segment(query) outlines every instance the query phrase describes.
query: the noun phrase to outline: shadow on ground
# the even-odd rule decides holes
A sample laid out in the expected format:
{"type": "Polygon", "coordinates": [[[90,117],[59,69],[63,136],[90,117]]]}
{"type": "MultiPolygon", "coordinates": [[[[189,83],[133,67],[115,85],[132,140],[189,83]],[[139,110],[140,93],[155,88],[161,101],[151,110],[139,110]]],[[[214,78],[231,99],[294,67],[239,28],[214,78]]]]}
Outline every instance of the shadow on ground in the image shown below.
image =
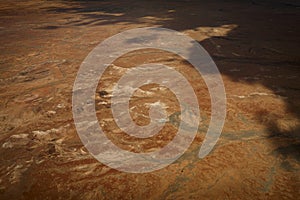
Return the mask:
{"type": "Polygon", "coordinates": [[[201,43],[213,58],[222,74],[235,82],[253,85],[260,85],[271,91],[273,95],[279,97],[284,103],[286,112],[290,114],[289,116],[281,115],[274,111],[254,103],[248,107],[255,106],[255,120],[265,126],[269,141],[275,148],[274,155],[278,155],[284,158],[290,157],[300,162],[300,150],[299,125],[291,125],[285,118],[294,117],[300,120],[300,107],[299,98],[300,94],[299,69],[300,62],[299,55],[299,26],[300,22],[299,5],[296,1],[262,1],[246,0],[236,5],[229,1],[221,6],[215,1],[204,2],[194,1],[180,1],[128,1],[124,2],[114,1],[63,1],[62,7],[47,7],[43,9],[50,13],[68,13],[73,14],[75,18],[68,18],[68,22],[41,27],[43,29],[55,29],[69,27],[112,25],[119,24],[129,25],[138,23],[141,27],[150,26],[163,27],[186,32],[201,43]],[[226,35],[213,33],[214,29],[220,27],[226,29],[226,35]],[[197,31],[207,32],[208,37],[202,38],[197,35],[197,31]],[[292,128],[284,128],[289,125],[292,128]]]}

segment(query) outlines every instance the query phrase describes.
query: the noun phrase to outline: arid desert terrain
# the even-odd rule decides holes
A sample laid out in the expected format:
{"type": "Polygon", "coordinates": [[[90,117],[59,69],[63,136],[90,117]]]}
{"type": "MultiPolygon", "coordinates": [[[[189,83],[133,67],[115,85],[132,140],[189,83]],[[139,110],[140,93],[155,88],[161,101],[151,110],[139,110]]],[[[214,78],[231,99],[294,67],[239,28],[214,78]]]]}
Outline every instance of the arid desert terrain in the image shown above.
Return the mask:
{"type": "Polygon", "coordinates": [[[300,9],[300,5],[297,1],[269,0],[227,0],[198,1],[194,0],[158,1],[135,0],[121,1],[110,0],[96,1],[55,0],[51,1],[36,0],[20,1],[0,1],[0,199],[182,199],[299,199],[300,193],[300,63],[300,9]],[[201,113],[201,120],[196,137],[191,145],[179,159],[165,168],[147,173],[126,173],[111,168],[101,163],[92,156],[84,146],[77,133],[72,114],[72,88],[80,65],[90,52],[105,39],[123,31],[141,27],[164,27],[184,33],[199,42],[206,50],[217,65],[223,79],[226,92],[226,119],[221,136],[212,152],[203,159],[199,159],[198,154],[210,121],[211,109],[211,100],[206,84],[193,67],[182,58],[169,52],[152,49],[134,51],[120,57],[109,66],[100,80],[95,95],[95,105],[99,123],[110,140],[116,145],[125,150],[137,153],[154,151],[169,143],[174,138],[180,119],[178,103],[171,91],[154,84],[141,87],[133,96],[129,105],[132,118],[138,125],[146,125],[149,121],[149,104],[159,100],[168,106],[166,111],[168,119],[163,129],[151,138],[138,139],[128,135],[118,128],[113,119],[110,102],[113,86],[128,69],[146,63],[161,63],[171,66],[185,76],[192,85],[197,96],[201,113]]]}

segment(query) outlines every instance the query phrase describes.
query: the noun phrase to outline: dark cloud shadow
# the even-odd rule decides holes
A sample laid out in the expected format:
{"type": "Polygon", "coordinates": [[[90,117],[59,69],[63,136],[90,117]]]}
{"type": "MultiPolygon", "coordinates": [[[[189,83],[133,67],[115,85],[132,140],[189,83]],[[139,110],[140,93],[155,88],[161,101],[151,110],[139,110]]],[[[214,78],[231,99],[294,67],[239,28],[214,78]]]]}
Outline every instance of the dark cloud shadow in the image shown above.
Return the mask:
{"type": "MultiPolygon", "coordinates": [[[[282,99],[288,112],[299,120],[300,116],[300,84],[299,80],[300,76],[299,40],[300,14],[298,9],[300,5],[297,1],[265,0],[261,1],[253,0],[236,1],[232,0],[224,1],[221,5],[217,0],[203,2],[191,0],[181,1],[131,1],[64,1],[65,7],[47,7],[43,9],[51,13],[70,13],[74,15],[74,19],[70,19],[67,23],[43,27],[43,29],[54,29],[67,27],[112,25],[123,24],[134,24],[141,27],[154,26],[168,28],[180,31],[189,31],[190,35],[198,40],[203,47],[207,50],[217,64],[222,75],[229,77],[232,81],[251,85],[260,84],[282,99]],[[202,28],[210,37],[202,39],[196,34],[202,28]],[[223,35],[216,32],[219,26],[229,30],[223,35]]],[[[272,111],[263,109],[257,111],[255,120],[265,126],[269,141],[275,148],[275,154],[284,158],[290,157],[299,161],[299,153],[300,143],[299,134],[300,127],[296,126],[291,130],[282,130],[277,122],[286,116],[273,116],[272,111]]]]}

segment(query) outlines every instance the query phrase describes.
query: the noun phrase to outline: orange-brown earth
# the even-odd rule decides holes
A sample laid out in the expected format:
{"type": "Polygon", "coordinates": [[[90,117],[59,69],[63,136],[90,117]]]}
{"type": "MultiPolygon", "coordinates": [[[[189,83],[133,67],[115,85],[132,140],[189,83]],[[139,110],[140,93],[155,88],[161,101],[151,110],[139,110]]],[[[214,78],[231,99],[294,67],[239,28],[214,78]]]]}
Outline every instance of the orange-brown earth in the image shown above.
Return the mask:
{"type": "Polygon", "coordinates": [[[30,0],[32,1],[1,1],[0,6],[1,63],[0,84],[0,145],[0,199],[295,199],[299,198],[300,141],[299,136],[300,125],[299,118],[300,111],[299,28],[300,21],[299,4],[295,1],[206,1],[52,1],[30,0]],[[102,164],[92,157],[83,146],[76,132],[71,109],[72,89],[76,74],[82,61],[95,46],[108,37],[128,29],[149,26],[170,28],[184,33],[200,42],[210,54],[218,66],[224,81],[227,97],[227,117],[222,134],[213,151],[203,159],[196,157],[206,132],[210,114],[210,100],[208,91],[203,81],[189,64],[175,55],[151,49],[129,53],[116,60],[108,69],[100,82],[95,97],[97,114],[100,123],[107,135],[115,144],[128,151],[139,152],[154,151],[171,141],[178,127],[178,103],[169,90],[158,89],[158,85],[145,86],[135,93],[130,103],[132,117],[137,124],[144,125],[149,123],[147,104],[159,100],[169,106],[167,110],[169,119],[162,131],[154,137],[146,139],[138,139],[130,137],[117,128],[112,118],[110,107],[110,95],[113,85],[128,68],[144,63],[157,62],[172,66],[186,76],[192,84],[198,97],[202,118],[197,137],[185,154],[178,160],[164,169],[144,174],[133,174],[117,171],[102,164]]]}

